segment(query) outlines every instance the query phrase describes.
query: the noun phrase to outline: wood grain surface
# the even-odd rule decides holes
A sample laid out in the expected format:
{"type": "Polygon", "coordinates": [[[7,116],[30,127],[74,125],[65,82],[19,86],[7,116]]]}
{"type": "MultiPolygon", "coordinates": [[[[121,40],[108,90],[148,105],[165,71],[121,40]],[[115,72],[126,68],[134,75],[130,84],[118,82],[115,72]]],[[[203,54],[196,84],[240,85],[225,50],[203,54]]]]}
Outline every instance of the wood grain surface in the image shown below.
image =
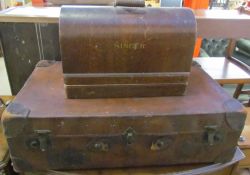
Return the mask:
{"type": "Polygon", "coordinates": [[[239,66],[232,62],[228,59],[224,57],[201,57],[196,59],[195,59],[201,66],[203,70],[204,70],[215,80],[219,83],[222,84],[241,84],[250,83],[250,73],[244,70],[239,66]]]}

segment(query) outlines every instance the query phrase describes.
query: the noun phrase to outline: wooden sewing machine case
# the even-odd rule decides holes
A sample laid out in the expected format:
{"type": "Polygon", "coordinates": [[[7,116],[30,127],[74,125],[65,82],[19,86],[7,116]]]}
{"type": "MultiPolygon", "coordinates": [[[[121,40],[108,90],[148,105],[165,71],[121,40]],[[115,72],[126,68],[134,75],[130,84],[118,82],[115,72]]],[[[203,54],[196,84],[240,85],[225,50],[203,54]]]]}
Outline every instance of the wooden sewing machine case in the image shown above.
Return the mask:
{"type": "Polygon", "coordinates": [[[141,0],[120,2],[114,6],[63,6],[61,10],[59,29],[60,43],[62,59],[64,80],[66,92],[68,98],[95,98],[128,97],[163,96],[169,96],[184,95],[189,76],[196,35],[196,21],[193,13],[190,9],[184,8],[146,8],[141,0]]]}

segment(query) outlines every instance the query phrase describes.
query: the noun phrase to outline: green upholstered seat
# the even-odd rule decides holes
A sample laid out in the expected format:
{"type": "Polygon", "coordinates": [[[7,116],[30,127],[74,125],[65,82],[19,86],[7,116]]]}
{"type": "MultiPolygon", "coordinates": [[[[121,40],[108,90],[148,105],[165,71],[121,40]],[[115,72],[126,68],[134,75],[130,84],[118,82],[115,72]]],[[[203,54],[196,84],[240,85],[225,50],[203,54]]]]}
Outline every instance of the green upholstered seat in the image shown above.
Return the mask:
{"type": "MultiPolygon", "coordinates": [[[[221,57],[225,56],[226,49],[229,43],[229,40],[227,39],[203,39],[200,52],[200,56],[203,57],[221,57]]],[[[233,56],[244,63],[250,66],[250,40],[242,39],[241,39],[236,42],[236,47],[233,53],[233,56]]]]}
{"type": "Polygon", "coordinates": [[[199,56],[205,55],[205,56],[207,55],[211,57],[221,57],[225,56],[225,52],[228,45],[229,41],[228,39],[203,39],[201,47],[202,49],[200,53],[201,54],[203,54],[199,56]],[[205,50],[205,54],[204,52],[205,50]]]}
{"type": "Polygon", "coordinates": [[[247,54],[248,54],[249,57],[250,55],[250,40],[245,39],[241,39],[237,41],[236,46],[238,49],[243,51],[247,54]]]}
{"type": "Polygon", "coordinates": [[[234,51],[233,56],[242,62],[248,65],[249,67],[250,65],[250,40],[242,39],[241,39],[236,42],[236,47],[234,51]]]}

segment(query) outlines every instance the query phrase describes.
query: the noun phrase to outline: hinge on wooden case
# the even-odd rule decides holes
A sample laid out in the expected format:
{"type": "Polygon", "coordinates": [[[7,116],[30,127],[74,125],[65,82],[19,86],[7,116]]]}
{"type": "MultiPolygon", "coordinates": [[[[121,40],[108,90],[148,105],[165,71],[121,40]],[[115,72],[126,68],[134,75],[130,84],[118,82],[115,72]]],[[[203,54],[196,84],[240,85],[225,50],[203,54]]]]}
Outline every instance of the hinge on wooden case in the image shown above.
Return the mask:
{"type": "Polygon", "coordinates": [[[221,141],[222,139],[222,135],[218,132],[218,128],[217,125],[208,125],[210,126],[205,126],[206,132],[205,136],[206,140],[210,146],[212,146],[217,142],[221,141]]]}
{"type": "Polygon", "coordinates": [[[50,135],[51,131],[49,130],[36,130],[34,131],[36,135],[36,136],[30,140],[29,139],[28,145],[30,148],[35,149],[39,149],[43,152],[47,150],[49,147],[51,143],[49,135],[50,135]]]}

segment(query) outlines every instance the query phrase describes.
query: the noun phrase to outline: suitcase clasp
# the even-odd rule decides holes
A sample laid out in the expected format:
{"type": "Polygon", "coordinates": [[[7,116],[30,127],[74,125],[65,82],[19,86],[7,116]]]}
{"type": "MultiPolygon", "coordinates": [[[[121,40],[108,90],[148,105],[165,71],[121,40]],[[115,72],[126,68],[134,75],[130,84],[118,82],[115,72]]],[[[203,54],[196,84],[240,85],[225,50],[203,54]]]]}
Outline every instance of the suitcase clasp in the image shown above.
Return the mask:
{"type": "Polygon", "coordinates": [[[108,142],[104,141],[97,141],[92,143],[88,146],[88,148],[89,150],[95,152],[108,152],[110,148],[110,144],[109,146],[108,142]]]}
{"type": "Polygon", "coordinates": [[[171,141],[171,139],[167,138],[160,138],[158,139],[152,143],[151,147],[149,148],[153,151],[157,151],[162,150],[166,148],[170,145],[171,141]]]}
{"type": "Polygon", "coordinates": [[[136,134],[135,130],[131,127],[129,127],[122,135],[123,138],[127,144],[128,145],[129,145],[135,142],[136,134]]]}
{"type": "Polygon", "coordinates": [[[210,126],[205,126],[206,131],[206,135],[205,136],[207,141],[210,146],[212,146],[216,143],[215,142],[221,141],[222,140],[222,136],[221,135],[218,131],[218,129],[217,125],[208,125],[210,126]]]}
{"type": "Polygon", "coordinates": [[[52,132],[49,130],[35,130],[36,138],[35,138],[31,140],[30,140],[29,144],[28,144],[30,148],[36,149],[40,149],[43,152],[47,150],[48,149],[51,142],[50,141],[49,134],[52,132]]]}

